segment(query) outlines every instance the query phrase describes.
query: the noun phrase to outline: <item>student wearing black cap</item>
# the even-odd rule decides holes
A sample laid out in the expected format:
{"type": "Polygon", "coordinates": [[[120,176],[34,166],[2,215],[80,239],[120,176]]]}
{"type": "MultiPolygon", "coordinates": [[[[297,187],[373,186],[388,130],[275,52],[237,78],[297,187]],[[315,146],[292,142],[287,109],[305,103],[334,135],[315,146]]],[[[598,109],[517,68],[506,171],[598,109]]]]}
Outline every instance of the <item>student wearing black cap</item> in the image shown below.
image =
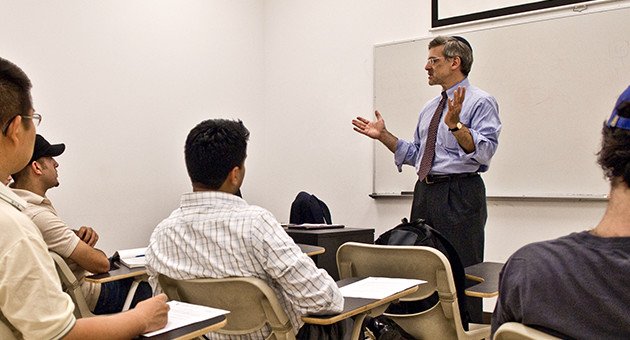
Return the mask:
{"type": "MultiPolygon", "coordinates": [[[[424,68],[427,72],[429,85],[439,85],[443,92],[427,103],[420,112],[413,141],[406,141],[398,138],[386,129],[384,120],[379,112],[375,112],[376,120],[372,121],[359,116],[352,121],[355,131],[381,142],[393,153],[396,166],[401,171],[404,164],[414,166],[418,175],[411,212],[411,220],[422,218],[449,239],[459,254],[464,267],[483,262],[484,246],[484,229],[487,216],[485,185],[479,174],[488,170],[490,162],[498,146],[498,139],[501,128],[497,103],[494,97],[471,84],[468,77],[473,61],[472,47],[463,37],[438,36],[428,44],[428,56],[424,68]]],[[[481,302],[477,301],[472,313],[473,321],[481,322],[481,302]]]]}
{"type": "MultiPolygon", "coordinates": [[[[72,230],[58,215],[50,199],[46,197],[46,192],[51,188],[59,186],[57,169],[59,165],[54,157],[60,156],[65,150],[65,144],[51,144],[42,136],[37,133],[33,154],[26,167],[13,176],[14,181],[11,185],[13,192],[23,199],[28,203],[24,213],[29,216],[41,232],[44,239],[50,250],[55,252],[65,259],[79,280],[90,273],[103,273],[109,271],[110,265],[107,256],[100,250],[95,247],[99,237],[96,231],[88,226],[82,226],[77,230],[72,230]]],[[[96,314],[109,314],[121,311],[126,297],[134,279],[120,280],[99,284],[83,280],[81,285],[90,310],[96,314]]],[[[148,282],[142,282],[138,287],[131,305],[133,307],[140,301],[148,298],[153,294],[148,282]]]]}
{"type": "Polygon", "coordinates": [[[604,124],[598,162],[610,183],[610,189],[607,208],[600,222],[592,229],[578,232],[553,240],[529,244],[516,251],[505,264],[500,277],[499,296],[492,319],[492,333],[496,332],[501,324],[512,321],[519,322],[565,339],[630,339],[630,295],[628,291],[630,284],[630,86],[619,98],[608,121],[604,124]]]}

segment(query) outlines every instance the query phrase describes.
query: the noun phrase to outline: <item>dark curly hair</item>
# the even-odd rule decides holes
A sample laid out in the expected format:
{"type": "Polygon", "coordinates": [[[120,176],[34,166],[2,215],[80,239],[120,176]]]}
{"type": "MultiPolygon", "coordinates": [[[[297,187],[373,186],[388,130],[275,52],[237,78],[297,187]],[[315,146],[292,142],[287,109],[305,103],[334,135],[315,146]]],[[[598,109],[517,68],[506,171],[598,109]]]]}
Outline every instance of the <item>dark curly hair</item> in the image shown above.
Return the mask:
{"type": "MultiPolygon", "coordinates": [[[[623,181],[630,187],[630,130],[618,127],[612,127],[605,123],[602,132],[602,147],[598,154],[598,163],[602,168],[606,177],[610,180],[612,185],[615,186],[619,184],[623,181]]],[[[621,101],[615,108],[617,114],[621,117],[626,118],[630,118],[630,101],[621,101]]]]}
{"type": "Polygon", "coordinates": [[[216,190],[220,188],[231,170],[235,167],[243,165],[246,157],[246,151],[249,132],[240,119],[236,121],[223,119],[213,119],[203,121],[193,128],[188,135],[185,146],[185,159],[188,173],[193,183],[200,184],[209,189],[216,190]]]}

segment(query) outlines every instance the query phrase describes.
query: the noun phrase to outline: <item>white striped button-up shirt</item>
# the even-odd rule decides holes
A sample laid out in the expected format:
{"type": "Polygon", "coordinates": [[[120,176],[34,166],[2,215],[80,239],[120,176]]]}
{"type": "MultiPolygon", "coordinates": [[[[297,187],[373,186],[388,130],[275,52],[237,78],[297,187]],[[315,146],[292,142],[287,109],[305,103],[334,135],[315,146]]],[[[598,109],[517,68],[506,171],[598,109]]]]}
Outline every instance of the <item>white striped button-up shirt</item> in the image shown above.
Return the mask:
{"type": "MultiPolygon", "coordinates": [[[[152,234],[146,254],[147,267],[153,288],[157,283],[157,272],[175,279],[240,277],[256,277],[266,281],[274,291],[290,319],[296,333],[302,325],[301,316],[306,314],[337,313],[343,309],[343,298],[333,279],[322,269],[318,269],[310,258],[294,243],[271,213],[260,207],[249,205],[242,199],[234,195],[213,191],[187,193],[182,196],[180,207],[158,225],[152,234]]],[[[241,338],[246,339],[262,339],[269,334],[269,328],[260,331],[241,338]]],[[[212,339],[239,339],[211,332],[212,339]]]]}

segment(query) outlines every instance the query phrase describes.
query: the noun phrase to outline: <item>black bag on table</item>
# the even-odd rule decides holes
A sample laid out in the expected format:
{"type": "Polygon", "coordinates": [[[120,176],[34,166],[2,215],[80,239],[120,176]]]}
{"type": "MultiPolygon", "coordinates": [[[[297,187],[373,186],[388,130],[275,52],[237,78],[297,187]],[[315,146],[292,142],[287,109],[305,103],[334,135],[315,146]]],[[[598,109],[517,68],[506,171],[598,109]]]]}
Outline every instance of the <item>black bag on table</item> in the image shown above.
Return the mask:
{"type": "Polygon", "coordinates": [[[332,224],[331,214],[328,206],[314,195],[302,191],[298,193],[295,199],[292,203],[290,211],[290,219],[289,223],[294,224],[302,224],[306,223],[319,224],[332,224]]]}
{"type": "MultiPolygon", "coordinates": [[[[457,294],[459,309],[464,329],[468,331],[469,316],[466,306],[465,283],[465,273],[463,265],[456,250],[448,240],[439,232],[425,223],[424,219],[418,219],[409,223],[406,218],[402,218],[402,223],[379,236],[374,244],[385,245],[426,246],[438,249],[446,256],[449,262],[453,273],[457,294]]],[[[439,302],[438,292],[425,299],[417,301],[403,301],[391,304],[385,313],[400,314],[408,314],[421,312],[430,308],[439,302]]]]}

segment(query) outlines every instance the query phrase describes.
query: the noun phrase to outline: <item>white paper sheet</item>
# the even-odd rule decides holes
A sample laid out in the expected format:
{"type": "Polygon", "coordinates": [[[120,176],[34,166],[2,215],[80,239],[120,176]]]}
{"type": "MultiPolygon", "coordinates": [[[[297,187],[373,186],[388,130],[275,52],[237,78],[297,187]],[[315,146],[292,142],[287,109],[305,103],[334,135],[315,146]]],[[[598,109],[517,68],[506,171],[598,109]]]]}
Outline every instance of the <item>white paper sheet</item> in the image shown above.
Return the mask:
{"type": "Polygon", "coordinates": [[[353,283],[340,288],[341,292],[344,297],[366,298],[373,299],[382,299],[417,285],[425,283],[427,282],[423,280],[396,278],[373,277],[369,277],[353,283]]]}
{"type": "Polygon", "coordinates": [[[159,330],[143,334],[143,336],[147,336],[147,337],[156,335],[191,324],[216,317],[222,315],[227,314],[230,312],[225,310],[198,305],[186,303],[178,301],[170,301],[166,303],[170,306],[167,325],[163,328],[159,330]]]}

